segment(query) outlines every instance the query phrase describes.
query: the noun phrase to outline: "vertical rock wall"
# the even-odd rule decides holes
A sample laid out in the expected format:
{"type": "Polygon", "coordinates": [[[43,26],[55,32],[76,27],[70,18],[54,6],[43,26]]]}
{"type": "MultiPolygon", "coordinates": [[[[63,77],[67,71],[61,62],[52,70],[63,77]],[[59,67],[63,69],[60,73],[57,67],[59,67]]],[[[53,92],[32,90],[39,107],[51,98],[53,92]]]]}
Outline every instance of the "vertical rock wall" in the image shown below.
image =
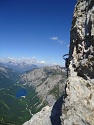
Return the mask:
{"type": "Polygon", "coordinates": [[[62,121],[62,125],[94,125],[94,0],[78,0],[76,5],[75,8],[73,17],[71,30],[70,35],[70,45],[69,58],[70,62],[69,69],[69,77],[67,83],[66,91],[67,95],[67,98],[65,99],[65,103],[62,107],[62,115],[61,119],[62,121]]]}

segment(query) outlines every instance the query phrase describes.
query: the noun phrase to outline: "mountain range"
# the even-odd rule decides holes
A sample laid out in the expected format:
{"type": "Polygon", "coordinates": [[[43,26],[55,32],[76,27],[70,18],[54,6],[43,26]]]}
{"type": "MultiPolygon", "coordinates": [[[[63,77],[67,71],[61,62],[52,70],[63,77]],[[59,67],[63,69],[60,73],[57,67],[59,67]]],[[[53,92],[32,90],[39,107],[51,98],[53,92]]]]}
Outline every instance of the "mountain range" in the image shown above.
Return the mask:
{"type": "Polygon", "coordinates": [[[48,103],[51,107],[59,97],[63,94],[63,89],[64,91],[65,84],[64,84],[66,80],[66,73],[65,69],[57,65],[55,66],[47,66],[37,69],[31,70],[33,71],[28,71],[25,73],[21,75],[21,81],[19,82],[24,82],[26,86],[27,85],[32,86],[36,89],[36,91],[40,97],[41,97],[48,102],[48,103]]]}
{"type": "MultiPolygon", "coordinates": [[[[24,72],[16,72],[15,68],[13,66],[13,69],[8,67],[7,63],[1,63],[5,65],[1,66],[0,67],[0,124],[3,125],[9,125],[7,124],[13,125],[11,124],[17,125],[21,125],[25,122],[29,120],[32,116],[38,112],[44,107],[47,105],[52,106],[56,100],[61,96],[64,91],[66,77],[66,73],[65,69],[59,66],[47,66],[39,68],[31,69],[30,71],[30,69],[24,72]],[[16,97],[16,93],[23,89],[25,89],[27,93],[27,95],[25,96],[16,97]]],[[[17,64],[15,67],[18,66],[17,64]]],[[[10,61],[9,63],[11,64],[10,61]]]]}
{"type": "Polygon", "coordinates": [[[35,58],[31,59],[24,59],[26,58],[16,59],[11,58],[7,57],[9,58],[4,58],[0,59],[0,66],[2,66],[10,68],[16,71],[17,72],[22,73],[28,70],[32,70],[36,68],[38,68],[38,66],[34,64],[33,64],[35,60],[33,59],[35,58]]]}

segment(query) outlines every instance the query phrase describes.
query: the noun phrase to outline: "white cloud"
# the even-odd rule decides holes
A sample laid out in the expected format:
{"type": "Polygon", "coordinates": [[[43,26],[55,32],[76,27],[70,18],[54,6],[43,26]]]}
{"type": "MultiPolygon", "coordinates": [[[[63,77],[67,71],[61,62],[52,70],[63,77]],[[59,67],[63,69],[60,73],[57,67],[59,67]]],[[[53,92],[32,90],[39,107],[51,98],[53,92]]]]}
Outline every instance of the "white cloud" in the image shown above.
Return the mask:
{"type": "Polygon", "coordinates": [[[57,63],[53,63],[53,65],[57,65],[57,63]]]}
{"type": "Polygon", "coordinates": [[[37,58],[33,56],[32,58],[34,59],[37,58]]]}
{"type": "Polygon", "coordinates": [[[59,43],[60,44],[64,44],[64,41],[59,39],[59,37],[55,36],[51,37],[50,38],[50,39],[55,41],[59,43]]]}
{"type": "Polygon", "coordinates": [[[53,40],[57,41],[58,39],[58,37],[54,36],[49,38],[52,40],[53,40]]]}
{"type": "Polygon", "coordinates": [[[45,64],[47,62],[43,61],[40,61],[41,64],[45,64]]]}
{"type": "Polygon", "coordinates": [[[62,41],[64,40],[62,40],[57,41],[61,44],[65,43],[62,41]]]}

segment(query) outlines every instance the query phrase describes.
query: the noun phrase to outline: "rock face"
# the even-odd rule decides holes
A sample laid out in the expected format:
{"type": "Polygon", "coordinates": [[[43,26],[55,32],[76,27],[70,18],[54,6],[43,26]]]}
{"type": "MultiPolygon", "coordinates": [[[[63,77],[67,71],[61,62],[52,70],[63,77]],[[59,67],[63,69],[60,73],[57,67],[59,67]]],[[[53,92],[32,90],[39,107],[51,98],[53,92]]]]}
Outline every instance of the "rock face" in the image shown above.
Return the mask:
{"type": "Polygon", "coordinates": [[[31,118],[32,119],[28,121],[23,124],[24,125],[51,125],[50,117],[51,115],[51,107],[47,106],[45,107],[40,111],[42,112],[39,112],[31,118]]]}
{"type": "Polygon", "coordinates": [[[78,1],[75,7],[72,24],[70,37],[71,37],[70,45],[69,58],[69,63],[70,61],[69,68],[69,76],[67,81],[66,90],[67,98],[65,99],[65,103],[62,107],[62,115],[61,119],[62,121],[62,125],[94,125],[94,0],[78,0],[78,1]]]}
{"type": "Polygon", "coordinates": [[[62,103],[64,103],[64,99],[63,101],[64,98],[64,95],[60,97],[55,103],[52,107],[47,106],[42,109],[41,111],[36,114],[28,121],[23,124],[24,125],[61,125],[61,122],[60,117],[62,113],[61,111],[62,103]]]}

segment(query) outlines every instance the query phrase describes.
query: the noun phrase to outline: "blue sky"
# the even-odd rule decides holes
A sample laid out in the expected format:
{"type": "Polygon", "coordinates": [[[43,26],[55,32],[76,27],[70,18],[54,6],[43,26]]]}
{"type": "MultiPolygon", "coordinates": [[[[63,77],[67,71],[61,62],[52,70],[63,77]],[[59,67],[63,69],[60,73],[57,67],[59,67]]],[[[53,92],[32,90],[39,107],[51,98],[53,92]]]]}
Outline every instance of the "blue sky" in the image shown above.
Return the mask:
{"type": "Polygon", "coordinates": [[[48,64],[55,63],[61,65],[65,64],[62,58],[62,55],[68,53],[69,49],[68,47],[70,40],[70,30],[72,18],[73,13],[76,0],[0,0],[0,58],[10,57],[13,58],[19,58],[23,57],[30,58],[34,57],[39,61],[44,61],[48,64]]]}

